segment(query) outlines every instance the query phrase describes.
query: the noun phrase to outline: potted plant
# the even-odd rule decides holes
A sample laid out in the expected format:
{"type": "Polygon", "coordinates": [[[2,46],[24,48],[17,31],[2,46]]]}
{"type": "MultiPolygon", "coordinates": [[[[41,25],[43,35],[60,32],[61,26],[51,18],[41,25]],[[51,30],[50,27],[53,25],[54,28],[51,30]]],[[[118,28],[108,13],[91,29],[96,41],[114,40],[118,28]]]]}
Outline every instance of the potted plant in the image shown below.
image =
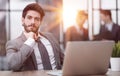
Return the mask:
{"type": "Polygon", "coordinates": [[[115,44],[113,48],[112,56],[110,60],[111,66],[111,70],[114,71],[120,71],[120,42],[119,42],[115,44]]]}

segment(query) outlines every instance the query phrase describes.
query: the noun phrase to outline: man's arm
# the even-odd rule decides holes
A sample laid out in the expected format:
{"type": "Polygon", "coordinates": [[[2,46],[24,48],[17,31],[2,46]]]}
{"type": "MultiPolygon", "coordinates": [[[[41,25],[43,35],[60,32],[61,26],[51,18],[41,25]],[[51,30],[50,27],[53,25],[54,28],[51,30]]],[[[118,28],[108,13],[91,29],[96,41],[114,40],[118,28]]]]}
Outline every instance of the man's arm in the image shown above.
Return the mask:
{"type": "Polygon", "coordinates": [[[19,46],[17,42],[13,41],[9,41],[8,43],[7,41],[6,47],[6,51],[7,55],[5,56],[7,56],[7,60],[9,69],[15,70],[19,70],[20,68],[28,57],[30,56],[33,51],[33,48],[25,44],[22,44],[22,46],[19,46]]]}

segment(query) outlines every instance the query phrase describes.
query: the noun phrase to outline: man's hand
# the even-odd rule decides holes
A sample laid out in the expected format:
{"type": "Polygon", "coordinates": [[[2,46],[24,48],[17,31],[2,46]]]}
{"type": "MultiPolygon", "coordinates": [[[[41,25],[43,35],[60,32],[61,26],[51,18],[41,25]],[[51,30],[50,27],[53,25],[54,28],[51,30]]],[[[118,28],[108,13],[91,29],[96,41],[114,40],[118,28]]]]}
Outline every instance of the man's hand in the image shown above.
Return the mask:
{"type": "Polygon", "coordinates": [[[38,35],[36,33],[32,32],[27,32],[29,33],[25,32],[24,33],[27,39],[30,38],[34,38],[32,39],[37,40],[38,39],[38,35]]]}

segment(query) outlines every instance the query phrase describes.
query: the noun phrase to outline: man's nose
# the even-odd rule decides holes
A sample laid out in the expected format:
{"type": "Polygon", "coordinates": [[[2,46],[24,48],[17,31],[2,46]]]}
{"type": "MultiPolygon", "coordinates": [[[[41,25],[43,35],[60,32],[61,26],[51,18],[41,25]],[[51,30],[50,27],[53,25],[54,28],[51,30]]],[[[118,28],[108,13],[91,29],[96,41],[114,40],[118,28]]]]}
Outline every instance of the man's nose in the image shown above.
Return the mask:
{"type": "Polygon", "coordinates": [[[35,19],[33,18],[31,21],[32,25],[33,24],[35,23],[35,19]]]}

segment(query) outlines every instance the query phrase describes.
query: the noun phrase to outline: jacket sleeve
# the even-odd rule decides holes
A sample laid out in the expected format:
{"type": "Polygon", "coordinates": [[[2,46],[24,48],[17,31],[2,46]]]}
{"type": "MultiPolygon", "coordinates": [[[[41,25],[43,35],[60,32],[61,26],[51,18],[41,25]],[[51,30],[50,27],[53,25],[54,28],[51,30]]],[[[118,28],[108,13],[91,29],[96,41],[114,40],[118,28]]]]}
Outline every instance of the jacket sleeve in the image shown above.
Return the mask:
{"type": "Polygon", "coordinates": [[[14,70],[19,70],[20,68],[23,64],[25,60],[29,57],[33,50],[34,49],[29,46],[24,44],[21,46],[19,48],[17,43],[13,41],[9,41],[8,43],[7,41],[6,48],[6,54],[8,66],[9,69],[14,70]]]}

